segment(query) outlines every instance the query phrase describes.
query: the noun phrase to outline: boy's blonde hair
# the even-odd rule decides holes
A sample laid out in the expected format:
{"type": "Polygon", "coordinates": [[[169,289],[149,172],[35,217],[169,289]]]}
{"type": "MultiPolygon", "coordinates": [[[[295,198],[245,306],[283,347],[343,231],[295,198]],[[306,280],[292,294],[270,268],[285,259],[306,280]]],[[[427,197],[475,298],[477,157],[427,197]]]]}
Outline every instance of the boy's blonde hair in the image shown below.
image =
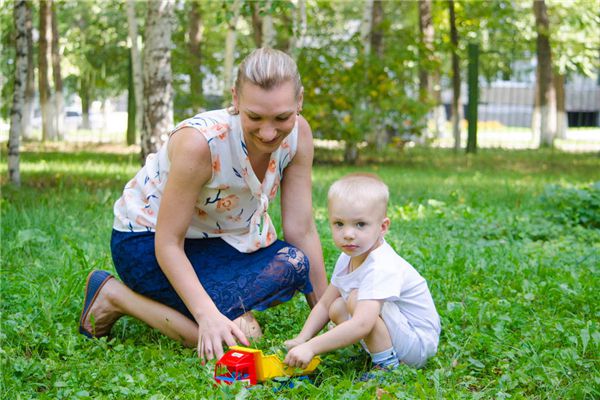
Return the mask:
{"type": "Polygon", "coordinates": [[[253,51],[243,60],[239,66],[235,83],[235,88],[238,93],[242,94],[242,87],[244,83],[249,82],[266,90],[274,88],[286,82],[291,81],[295,87],[295,95],[298,100],[302,91],[302,87],[301,80],[296,63],[291,57],[282,51],[266,47],[262,47],[253,51]]]}
{"type": "Polygon", "coordinates": [[[358,205],[371,205],[378,208],[382,213],[384,217],[387,213],[387,207],[389,199],[389,191],[388,187],[377,175],[368,173],[351,173],[339,179],[332,184],[328,192],[328,203],[337,200],[349,200],[358,205]]]}

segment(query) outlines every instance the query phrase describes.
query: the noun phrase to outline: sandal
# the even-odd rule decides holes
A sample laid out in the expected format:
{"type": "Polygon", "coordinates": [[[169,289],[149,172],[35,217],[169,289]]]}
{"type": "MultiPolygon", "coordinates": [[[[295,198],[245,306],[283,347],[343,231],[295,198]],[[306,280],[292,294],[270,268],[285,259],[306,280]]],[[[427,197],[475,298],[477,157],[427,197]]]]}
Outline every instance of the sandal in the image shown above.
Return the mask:
{"type": "Polygon", "coordinates": [[[95,338],[100,337],[84,329],[84,323],[92,306],[104,284],[114,277],[106,271],[98,270],[94,270],[88,275],[86,285],[85,292],[84,305],[79,322],[79,332],[89,338],[95,338]]]}

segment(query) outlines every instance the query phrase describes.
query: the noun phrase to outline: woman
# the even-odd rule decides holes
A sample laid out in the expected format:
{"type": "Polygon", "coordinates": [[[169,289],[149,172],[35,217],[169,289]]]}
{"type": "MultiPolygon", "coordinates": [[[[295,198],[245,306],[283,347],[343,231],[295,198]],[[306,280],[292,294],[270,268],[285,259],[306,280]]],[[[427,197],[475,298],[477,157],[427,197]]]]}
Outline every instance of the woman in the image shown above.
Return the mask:
{"type": "Polygon", "coordinates": [[[188,346],[197,346],[198,356],[209,360],[223,355],[223,343],[229,346],[241,342],[248,345],[247,336],[260,336],[260,328],[249,310],[260,310],[290,299],[297,289],[304,292],[310,305],[314,305],[327,286],[321,246],[312,215],[311,172],[313,153],[312,135],[308,123],[300,115],[303,97],[303,90],[295,63],[288,55],[276,50],[264,48],[253,51],[240,65],[232,94],[234,107],[200,114],[179,124],[170,134],[167,142],[158,153],[149,156],[144,167],[126,186],[122,196],[116,203],[111,249],[116,269],[124,283],[118,281],[105,271],[94,271],[88,276],[84,305],[80,319],[80,332],[89,337],[105,336],[121,315],[131,315],[188,346]],[[276,239],[276,232],[267,212],[268,204],[274,197],[281,186],[281,216],[285,241],[276,239]]]}

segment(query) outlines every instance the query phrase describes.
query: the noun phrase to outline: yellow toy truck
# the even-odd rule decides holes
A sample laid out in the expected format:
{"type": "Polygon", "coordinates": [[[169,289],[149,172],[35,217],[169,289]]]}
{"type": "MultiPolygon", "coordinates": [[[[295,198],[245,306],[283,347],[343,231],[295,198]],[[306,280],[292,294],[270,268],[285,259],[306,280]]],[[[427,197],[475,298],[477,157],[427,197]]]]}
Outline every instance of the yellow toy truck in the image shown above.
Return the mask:
{"type": "Polygon", "coordinates": [[[230,346],[228,351],[219,359],[215,366],[214,378],[217,383],[231,384],[237,381],[245,382],[249,385],[255,385],[266,380],[278,377],[286,377],[307,375],[313,372],[321,361],[319,357],[315,357],[303,371],[297,372],[295,368],[287,366],[281,361],[277,355],[264,355],[261,350],[249,348],[241,346],[230,346]]]}

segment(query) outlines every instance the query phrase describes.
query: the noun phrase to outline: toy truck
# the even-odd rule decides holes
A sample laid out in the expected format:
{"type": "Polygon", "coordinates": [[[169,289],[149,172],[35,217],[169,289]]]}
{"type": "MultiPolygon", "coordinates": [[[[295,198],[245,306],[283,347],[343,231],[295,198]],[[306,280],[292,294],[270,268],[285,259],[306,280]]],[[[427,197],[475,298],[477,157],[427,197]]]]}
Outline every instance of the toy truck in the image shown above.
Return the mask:
{"type": "Polygon", "coordinates": [[[261,350],[238,346],[230,346],[228,351],[219,359],[215,366],[214,378],[217,383],[233,384],[236,381],[244,382],[249,385],[255,385],[266,380],[278,377],[286,377],[302,375],[307,375],[313,372],[321,361],[319,357],[315,357],[303,371],[297,372],[295,368],[287,366],[281,361],[277,355],[263,355],[261,350]]]}

